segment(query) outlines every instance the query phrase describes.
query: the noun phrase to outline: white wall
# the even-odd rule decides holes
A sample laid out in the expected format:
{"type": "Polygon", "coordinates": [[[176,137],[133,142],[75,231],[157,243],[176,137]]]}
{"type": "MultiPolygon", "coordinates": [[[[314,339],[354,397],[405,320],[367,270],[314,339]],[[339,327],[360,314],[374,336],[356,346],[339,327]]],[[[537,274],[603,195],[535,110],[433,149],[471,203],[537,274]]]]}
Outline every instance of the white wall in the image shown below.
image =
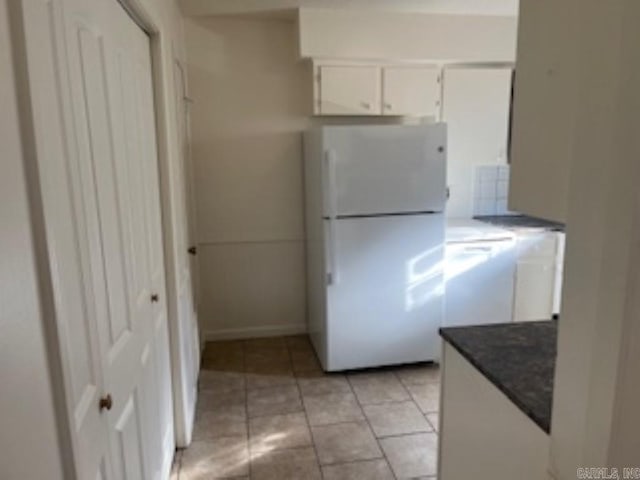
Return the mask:
{"type": "Polygon", "coordinates": [[[354,58],[369,59],[417,60],[468,62],[511,62],[515,60],[517,29],[517,18],[513,16],[434,15],[372,11],[335,10],[302,8],[299,12],[299,49],[301,57],[344,59],[354,58]]]}
{"type": "Polygon", "coordinates": [[[206,337],[263,335],[305,330],[305,283],[301,131],[307,126],[312,83],[306,67],[296,58],[295,23],[286,21],[201,18],[186,21],[187,52],[190,94],[194,101],[191,112],[192,146],[195,174],[201,290],[200,320],[206,337]]]}
{"type": "Polygon", "coordinates": [[[27,193],[23,151],[19,126],[18,109],[11,55],[11,42],[9,38],[8,0],[0,0],[0,105],[0,139],[1,151],[0,200],[0,452],[0,477],[4,480],[37,480],[42,479],[61,480],[65,478],[59,445],[54,406],[54,398],[49,372],[44,323],[52,320],[42,312],[36,267],[36,256],[27,193]]]}
{"type": "Polygon", "coordinates": [[[551,466],[556,479],[575,478],[576,467],[639,467],[640,447],[638,432],[640,423],[638,366],[640,362],[640,303],[640,206],[638,192],[640,141],[637,118],[640,111],[640,59],[636,50],[640,40],[640,3],[633,0],[572,0],[578,48],[576,80],[570,89],[577,94],[577,107],[572,111],[575,127],[571,132],[573,143],[567,217],[567,248],[562,308],[560,319],[551,434],[551,466]]]}

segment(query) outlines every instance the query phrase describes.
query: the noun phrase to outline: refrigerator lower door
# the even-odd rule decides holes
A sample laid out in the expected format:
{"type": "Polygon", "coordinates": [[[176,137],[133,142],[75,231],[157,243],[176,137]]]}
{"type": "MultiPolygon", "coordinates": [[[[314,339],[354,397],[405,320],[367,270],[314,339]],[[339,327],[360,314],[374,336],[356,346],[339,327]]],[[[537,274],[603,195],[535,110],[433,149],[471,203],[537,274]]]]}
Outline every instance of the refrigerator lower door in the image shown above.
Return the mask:
{"type": "Polygon", "coordinates": [[[330,233],[327,239],[328,257],[332,259],[328,264],[327,317],[327,354],[323,361],[325,370],[331,371],[425,361],[437,359],[439,351],[438,333],[443,313],[443,291],[444,219],[442,214],[427,214],[341,219],[332,221],[336,224],[325,230],[330,233]]]}

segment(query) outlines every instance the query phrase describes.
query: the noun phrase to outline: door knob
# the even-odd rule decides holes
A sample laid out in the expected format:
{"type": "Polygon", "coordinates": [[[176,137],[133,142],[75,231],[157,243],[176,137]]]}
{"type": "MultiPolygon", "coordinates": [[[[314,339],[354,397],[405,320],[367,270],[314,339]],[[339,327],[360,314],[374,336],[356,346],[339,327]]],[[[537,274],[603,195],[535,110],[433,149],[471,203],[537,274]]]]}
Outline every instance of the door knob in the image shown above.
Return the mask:
{"type": "Polygon", "coordinates": [[[112,406],[113,406],[113,402],[112,398],[110,394],[107,394],[107,395],[99,399],[99,407],[101,411],[106,409],[107,411],[111,410],[112,406]]]}
{"type": "Polygon", "coordinates": [[[195,256],[197,254],[197,250],[196,246],[191,246],[193,247],[188,248],[188,253],[191,255],[195,256]]]}
{"type": "Polygon", "coordinates": [[[151,295],[151,302],[153,302],[155,303],[159,301],[159,295],[156,293],[155,293],[151,295]]]}

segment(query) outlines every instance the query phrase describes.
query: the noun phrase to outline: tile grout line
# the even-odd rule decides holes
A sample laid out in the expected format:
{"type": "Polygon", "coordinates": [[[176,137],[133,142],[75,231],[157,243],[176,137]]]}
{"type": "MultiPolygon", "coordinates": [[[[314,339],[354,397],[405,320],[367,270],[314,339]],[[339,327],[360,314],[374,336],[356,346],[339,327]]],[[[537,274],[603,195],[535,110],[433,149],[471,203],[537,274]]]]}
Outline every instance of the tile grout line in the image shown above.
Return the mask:
{"type": "MultiPolygon", "coordinates": [[[[439,435],[439,433],[435,426],[428,417],[428,414],[424,414],[422,415],[426,418],[425,419],[429,424],[433,430],[433,432],[439,435]]],[[[432,413],[437,413],[435,412],[429,412],[432,413]]],[[[438,414],[439,416],[439,413],[438,414]]]]}
{"type": "MultiPolygon", "coordinates": [[[[294,378],[296,387],[302,407],[302,410],[304,414],[311,441],[311,445],[312,449],[313,449],[321,479],[325,478],[324,474],[317,450],[311,424],[310,423],[307,411],[304,403],[304,399],[300,387],[298,379],[294,371],[294,378]]],[[[287,345],[287,349],[292,370],[294,370],[293,359],[292,353],[289,345],[287,345]]]]}
{"type": "MultiPolygon", "coordinates": [[[[294,384],[267,386],[249,389],[247,352],[251,350],[246,341],[241,341],[242,369],[242,389],[244,396],[245,427],[248,457],[248,472],[249,478],[254,478],[251,466],[253,453],[265,453],[261,451],[254,452],[251,446],[250,424],[252,418],[259,418],[300,413],[304,414],[305,422],[310,434],[311,446],[316,460],[316,464],[322,479],[326,478],[323,466],[359,464],[384,460],[393,478],[399,479],[382,447],[381,441],[388,438],[398,438],[421,434],[433,434],[440,436],[433,423],[427,416],[431,414],[439,415],[439,410],[431,410],[424,412],[419,406],[415,396],[408,386],[421,385],[421,383],[405,383],[397,370],[390,370],[391,377],[398,381],[408,398],[401,400],[390,400],[363,404],[357,394],[351,377],[345,373],[341,375],[346,381],[348,388],[343,393],[354,397],[362,415],[361,419],[329,423],[312,426],[304,401],[306,397],[320,397],[332,395],[335,393],[324,393],[317,395],[302,395],[301,380],[306,378],[304,374],[315,370],[297,372],[294,366],[294,352],[298,349],[297,344],[291,345],[285,336],[281,336],[286,350],[286,357],[290,370],[282,374],[292,377],[301,407],[301,412],[287,412],[280,414],[267,414],[250,417],[248,405],[250,391],[290,386],[294,384]],[[322,465],[319,458],[317,446],[313,432],[313,428],[353,423],[365,421],[380,451],[382,457],[357,459],[346,461],[338,461],[322,465]],[[365,407],[374,406],[397,405],[411,402],[421,413],[431,431],[420,431],[378,436],[375,432],[370,421],[365,412],[365,407]]],[[[182,454],[178,462],[177,480],[184,478],[182,454]]],[[[278,448],[277,451],[292,451],[310,448],[306,445],[296,447],[278,448]]],[[[321,368],[319,378],[326,377],[326,373],[321,368]]],[[[427,384],[438,385],[438,381],[428,381],[427,384]]],[[[434,479],[438,477],[429,476],[425,478],[434,479]]]]}
{"type": "MultiPolygon", "coordinates": [[[[421,412],[428,424],[432,428],[432,432],[423,432],[426,433],[431,433],[435,434],[438,440],[438,451],[439,449],[439,433],[434,427],[427,417],[427,413],[437,413],[435,412],[424,412],[418,403],[413,393],[398,374],[394,371],[393,373],[410,397],[412,402],[414,403],[419,412],[421,412]]],[[[435,476],[427,476],[428,479],[437,479],[437,475],[435,476]]],[[[427,381],[426,384],[437,383],[439,384],[439,382],[433,382],[427,381]]],[[[418,384],[412,384],[415,385],[420,385],[418,384]]]]}
{"type": "Polygon", "coordinates": [[[365,412],[362,404],[360,401],[349,377],[349,375],[345,375],[346,379],[355,398],[362,412],[364,419],[368,426],[375,440],[392,475],[394,479],[399,480],[388,458],[373,429],[365,412]]]}
{"type": "MultiPolygon", "coordinates": [[[[398,374],[397,371],[392,371],[393,374],[402,386],[403,388],[409,396],[410,400],[415,406],[425,419],[427,423],[431,428],[431,432],[415,432],[418,433],[434,433],[439,434],[435,428],[432,424],[427,417],[427,413],[436,413],[434,412],[424,412],[416,400],[413,393],[398,374]]],[[[437,383],[435,382],[427,382],[428,383],[437,383]]],[[[417,383],[412,385],[418,385],[417,383]]]]}

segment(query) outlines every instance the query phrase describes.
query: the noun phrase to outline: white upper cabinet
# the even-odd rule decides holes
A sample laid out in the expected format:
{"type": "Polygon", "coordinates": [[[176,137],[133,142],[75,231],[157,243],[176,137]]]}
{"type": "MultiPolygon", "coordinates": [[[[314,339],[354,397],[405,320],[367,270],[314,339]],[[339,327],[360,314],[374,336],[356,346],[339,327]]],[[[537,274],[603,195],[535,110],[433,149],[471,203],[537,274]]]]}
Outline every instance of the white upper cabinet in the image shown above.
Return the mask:
{"type": "Polygon", "coordinates": [[[318,73],[319,77],[316,95],[318,101],[316,113],[324,115],[379,115],[381,111],[381,79],[380,68],[375,66],[321,66],[318,73]]]}
{"type": "Polygon", "coordinates": [[[439,69],[434,67],[394,67],[383,67],[383,91],[382,114],[387,115],[430,116],[437,117],[439,112],[440,96],[439,69]]]}
{"type": "Polygon", "coordinates": [[[439,117],[441,92],[440,83],[440,68],[430,65],[338,64],[329,65],[315,63],[314,68],[315,77],[314,88],[314,115],[387,116],[439,117]]]}
{"type": "Polygon", "coordinates": [[[576,69],[574,52],[575,36],[572,31],[576,23],[571,10],[571,2],[557,2],[553,0],[522,0],[520,4],[517,57],[515,75],[513,121],[512,125],[510,209],[531,215],[561,222],[565,221],[567,208],[573,115],[575,100],[576,69]]]}
{"type": "Polygon", "coordinates": [[[443,69],[443,96],[442,121],[447,124],[448,151],[447,160],[447,182],[450,190],[450,197],[447,206],[447,216],[453,218],[468,218],[476,214],[491,214],[484,208],[494,209],[496,213],[503,212],[504,195],[494,190],[496,195],[488,195],[477,186],[476,168],[480,166],[497,165],[507,165],[507,150],[512,70],[508,68],[469,67],[461,68],[457,67],[443,69]]]}

